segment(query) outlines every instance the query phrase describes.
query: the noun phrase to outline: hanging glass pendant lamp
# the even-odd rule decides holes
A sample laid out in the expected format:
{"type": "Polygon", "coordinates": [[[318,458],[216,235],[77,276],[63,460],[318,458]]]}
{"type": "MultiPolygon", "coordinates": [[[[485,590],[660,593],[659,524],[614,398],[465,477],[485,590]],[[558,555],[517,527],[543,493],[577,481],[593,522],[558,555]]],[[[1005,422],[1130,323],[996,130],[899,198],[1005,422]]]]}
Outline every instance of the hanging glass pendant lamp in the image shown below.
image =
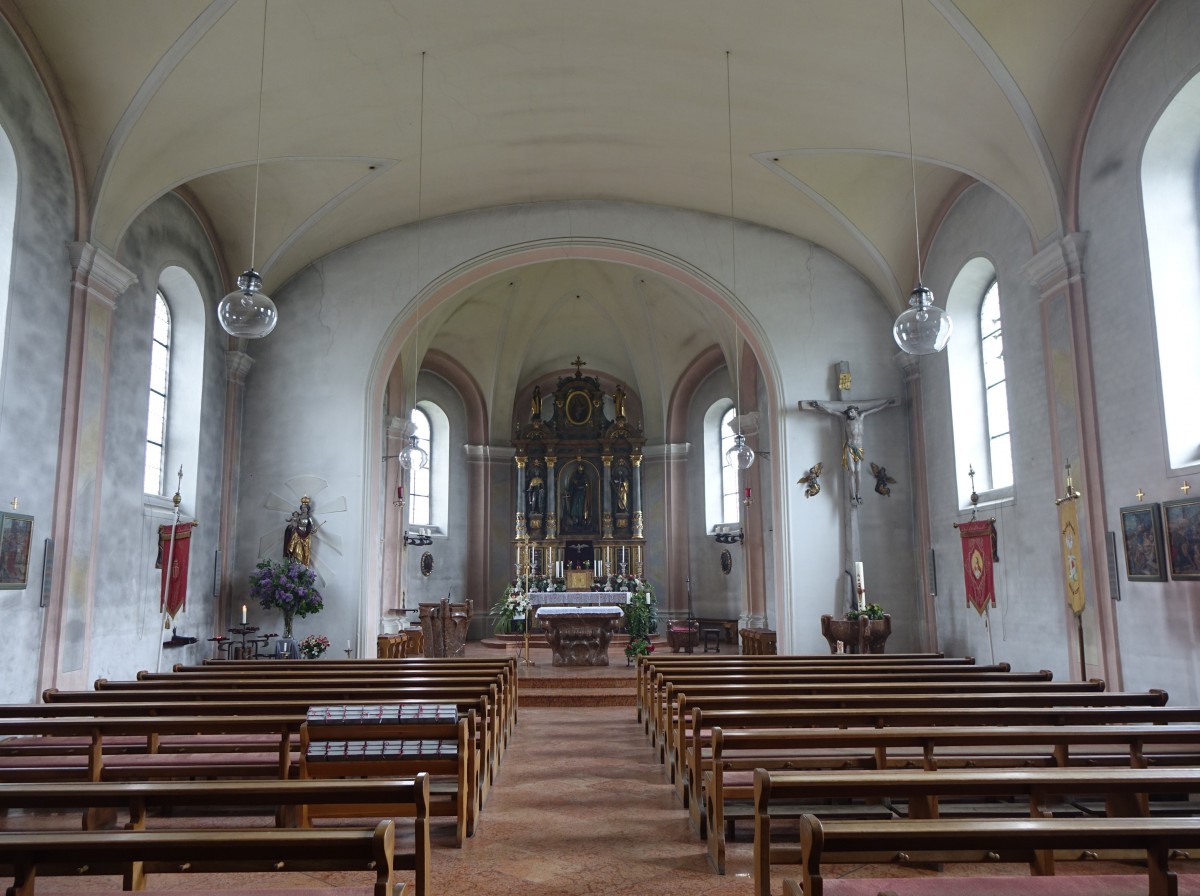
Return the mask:
{"type": "Polygon", "coordinates": [[[263,83],[267,26],[267,8],[268,0],[264,0],[263,11],[262,43],[260,55],[260,78],[258,104],[255,162],[255,181],[251,241],[251,266],[237,278],[237,288],[223,297],[217,305],[217,317],[222,328],[231,336],[248,339],[262,338],[270,334],[275,328],[278,318],[276,306],[270,297],[262,291],[262,278],[254,266],[261,159],[261,138],[263,83]]]}
{"type": "Polygon", "coordinates": [[[911,103],[908,64],[904,0],[901,0],[903,54],[904,62],[909,151],[914,213],[914,228],[916,237],[917,286],[911,293],[908,302],[910,307],[899,315],[894,324],[893,335],[897,344],[904,352],[915,355],[934,354],[944,349],[952,333],[952,322],[950,316],[941,308],[933,304],[934,298],[932,291],[925,287],[922,282],[921,253],[911,118],[911,103]]]}

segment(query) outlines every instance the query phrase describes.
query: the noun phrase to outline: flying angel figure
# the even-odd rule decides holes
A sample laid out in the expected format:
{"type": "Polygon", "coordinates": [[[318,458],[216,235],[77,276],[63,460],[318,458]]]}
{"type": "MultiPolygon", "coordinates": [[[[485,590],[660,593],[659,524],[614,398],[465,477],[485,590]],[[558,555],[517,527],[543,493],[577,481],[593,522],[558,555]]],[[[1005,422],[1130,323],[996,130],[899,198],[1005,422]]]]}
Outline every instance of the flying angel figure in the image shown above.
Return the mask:
{"type": "Polygon", "coordinates": [[[806,498],[811,498],[821,491],[821,487],[818,480],[822,472],[823,464],[819,462],[808,470],[805,475],[798,480],[798,484],[806,484],[806,488],[804,493],[806,498]]]}
{"type": "Polygon", "coordinates": [[[886,468],[880,466],[872,462],[870,464],[871,472],[875,479],[875,492],[886,497],[890,497],[891,491],[889,487],[890,484],[894,484],[898,481],[892,477],[887,473],[886,468]]]}

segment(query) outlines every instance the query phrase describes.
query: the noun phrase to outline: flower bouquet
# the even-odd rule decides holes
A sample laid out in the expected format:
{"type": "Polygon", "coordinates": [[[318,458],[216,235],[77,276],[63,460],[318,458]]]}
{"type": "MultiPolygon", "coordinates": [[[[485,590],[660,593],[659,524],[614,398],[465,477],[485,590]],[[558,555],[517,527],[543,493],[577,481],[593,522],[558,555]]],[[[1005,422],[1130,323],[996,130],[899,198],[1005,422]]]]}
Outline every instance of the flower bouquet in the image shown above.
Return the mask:
{"type": "Polygon", "coordinates": [[[315,586],[316,574],[312,569],[294,560],[279,562],[260,560],[250,578],[250,595],[265,609],[278,608],[284,613],[284,637],[291,639],[293,616],[304,617],[320,611],[323,607],[323,598],[315,586]]]}
{"type": "Polygon", "coordinates": [[[623,649],[627,658],[627,663],[632,661],[633,657],[646,655],[654,651],[654,644],[646,638],[643,637],[639,638],[631,638],[630,643],[623,649]]]}
{"type": "Polygon", "coordinates": [[[494,630],[499,633],[502,629],[511,632],[515,618],[525,619],[531,606],[531,602],[527,594],[510,585],[505,592],[505,596],[491,608],[491,613],[497,616],[494,630]]]}
{"type": "Polygon", "coordinates": [[[301,656],[306,659],[317,659],[327,651],[330,645],[329,639],[322,635],[309,635],[300,641],[298,646],[301,656]]]}

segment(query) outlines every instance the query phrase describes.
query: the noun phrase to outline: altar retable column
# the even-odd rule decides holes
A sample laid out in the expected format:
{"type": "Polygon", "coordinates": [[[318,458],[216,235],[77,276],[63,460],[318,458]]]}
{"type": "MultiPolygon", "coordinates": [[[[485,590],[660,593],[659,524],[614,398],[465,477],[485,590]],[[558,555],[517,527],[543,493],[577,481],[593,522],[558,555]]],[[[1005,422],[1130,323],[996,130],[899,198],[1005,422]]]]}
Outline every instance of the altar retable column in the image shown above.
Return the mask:
{"type": "Polygon", "coordinates": [[[102,250],[84,241],[67,244],[72,274],[57,482],[52,530],[57,548],[52,567],[52,583],[44,636],[39,683],[41,689],[52,687],[75,689],[87,686],[96,569],[101,521],[101,497],[107,405],[112,348],[112,330],[117,298],[137,280],[135,275],[102,250]]]}
{"type": "Polygon", "coordinates": [[[642,506],[642,457],[640,453],[635,453],[631,457],[633,469],[632,526],[632,536],[636,539],[644,539],[644,520],[642,506]]]}
{"type": "MultiPolygon", "coordinates": [[[[601,490],[601,535],[602,539],[611,540],[613,536],[613,518],[611,469],[614,455],[602,455],[603,473],[603,482],[601,490]]],[[[605,575],[609,574],[606,568],[605,575]]]]}
{"type": "MultiPolygon", "coordinates": [[[[545,538],[550,539],[557,538],[557,521],[558,493],[556,477],[556,466],[557,456],[548,454],[545,458],[546,463],[547,491],[545,527],[545,538]]],[[[547,571],[552,574],[554,570],[552,565],[547,571]]]]}
{"type": "Polygon", "coordinates": [[[526,516],[524,511],[525,503],[525,472],[526,456],[519,455],[514,458],[517,469],[516,494],[516,510],[514,522],[514,533],[516,539],[526,538],[526,516]]]}

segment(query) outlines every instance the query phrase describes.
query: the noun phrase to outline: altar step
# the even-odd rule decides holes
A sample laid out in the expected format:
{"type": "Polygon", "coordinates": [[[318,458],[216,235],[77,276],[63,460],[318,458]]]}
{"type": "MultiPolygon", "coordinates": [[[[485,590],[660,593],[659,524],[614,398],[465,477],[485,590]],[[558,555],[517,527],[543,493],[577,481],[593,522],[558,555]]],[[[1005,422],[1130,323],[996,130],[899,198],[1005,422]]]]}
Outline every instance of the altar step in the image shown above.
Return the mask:
{"type": "Polygon", "coordinates": [[[584,677],[518,677],[520,707],[542,707],[557,706],[570,707],[593,706],[634,706],[636,702],[635,679],[629,676],[604,676],[591,675],[584,677]]]}

